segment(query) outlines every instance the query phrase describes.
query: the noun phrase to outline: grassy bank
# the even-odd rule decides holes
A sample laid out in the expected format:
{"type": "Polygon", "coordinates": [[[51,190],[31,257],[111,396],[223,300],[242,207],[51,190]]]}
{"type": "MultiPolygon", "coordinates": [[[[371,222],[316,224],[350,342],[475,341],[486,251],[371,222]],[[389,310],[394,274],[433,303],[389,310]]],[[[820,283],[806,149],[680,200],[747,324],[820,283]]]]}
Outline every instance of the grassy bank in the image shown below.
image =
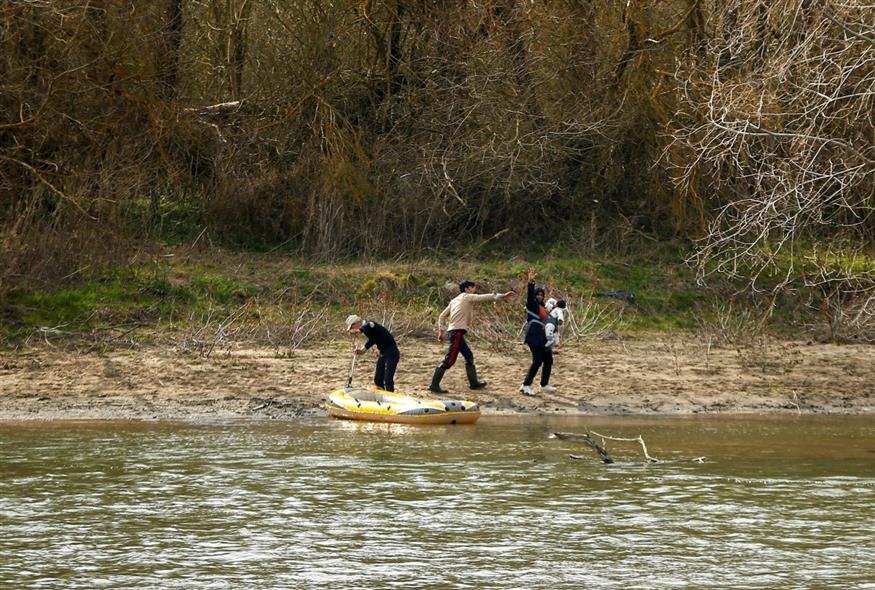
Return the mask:
{"type": "MultiPolygon", "coordinates": [[[[90,346],[108,346],[120,342],[141,342],[170,337],[202,353],[233,342],[251,341],[286,349],[306,345],[310,340],[335,338],[341,331],[342,318],[355,311],[391,325],[401,335],[431,335],[439,311],[457,291],[454,284],[466,277],[478,282],[480,291],[523,290],[525,269],[533,266],[553,296],[568,300],[573,320],[566,331],[578,340],[643,332],[699,331],[726,342],[767,334],[795,335],[824,333],[823,319],[805,298],[755,296],[731,282],[714,282],[707,288],[697,285],[682,248],[667,245],[622,257],[582,257],[545,254],[532,258],[446,256],[405,261],[355,261],[339,263],[317,263],[279,253],[231,252],[219,249],[197,250],[181,247],[165,250],[146,261],[121,268],[81,271],[69,285],[52,291],[13,291],[2,305],[2,336],[5,347],[21,346],[35,340],[88,342],[90,346]]],[[[498,343],[513,336],[521,317],[518,305],[498,306],[484,316],[481,337],[498,343]]]]}

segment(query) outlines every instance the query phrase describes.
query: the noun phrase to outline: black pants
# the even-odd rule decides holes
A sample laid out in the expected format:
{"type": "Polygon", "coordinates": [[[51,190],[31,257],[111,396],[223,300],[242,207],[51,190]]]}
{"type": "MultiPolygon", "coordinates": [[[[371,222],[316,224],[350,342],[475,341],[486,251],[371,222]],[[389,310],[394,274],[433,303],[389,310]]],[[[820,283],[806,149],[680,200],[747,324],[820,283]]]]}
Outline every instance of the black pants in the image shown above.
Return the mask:
{"type": "Polygon", "coordinates": [[[381,352],[377,360],[374,378],[374,382],[377,387],[390,392],[394,392],[394,375],[400,359],[400,353],[397,348],[392,351],[381,352]]]}
{"type": "Polygon", "coordinates": [[[553,361],[553,355],[552,350],[542,346],[535,346],[528,344],[532,354],[532,362],[523,385],[531,386],[539,369],[542,368],[541,379],[540,383],[542,387],[548,385],[552,369],[553,361]]]}
{"type": "Polygon", "coordinates": [[[453,366],[459,354],[465,359],[466,363],[470,365],[474,363],[473,354],[464,337],[467,330],[452,330],[448,332],[449,347],[442,364],[446,370],[453,366]]]}

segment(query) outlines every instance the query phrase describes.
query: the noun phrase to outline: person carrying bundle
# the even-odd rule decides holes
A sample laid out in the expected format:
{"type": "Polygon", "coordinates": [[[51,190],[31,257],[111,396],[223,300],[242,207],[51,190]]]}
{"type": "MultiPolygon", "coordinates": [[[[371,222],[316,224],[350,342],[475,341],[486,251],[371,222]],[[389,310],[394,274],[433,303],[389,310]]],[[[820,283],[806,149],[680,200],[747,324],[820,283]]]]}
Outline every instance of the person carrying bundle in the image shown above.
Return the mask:
{"type": "Polygon", "coordinates": [[[524,328],[524,342],[530,349],[532,356],[532,361],[523,383],[519,390],[523,395],[532,396],[537,395],[531,387],[539,370],[541,370],[540,390],[547,393],[555,393],[557,389],[549,384],[553,362],[553,350],[558,322],[557,317],[552,317],[544,304],[545,292],[543,288],[535,286],[535,279],[537,275],[534,269],[529,269],[527,273],[527,298],[525,310],[526,318],[526,324],[524,328]]]}

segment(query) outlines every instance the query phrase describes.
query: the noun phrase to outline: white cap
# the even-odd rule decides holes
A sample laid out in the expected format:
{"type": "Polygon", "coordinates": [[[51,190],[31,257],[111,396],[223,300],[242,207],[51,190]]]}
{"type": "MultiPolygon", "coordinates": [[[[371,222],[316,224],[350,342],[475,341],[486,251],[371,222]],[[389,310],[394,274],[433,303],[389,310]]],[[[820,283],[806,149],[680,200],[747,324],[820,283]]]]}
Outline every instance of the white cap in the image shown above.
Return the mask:
{"type": "Polygon", "coordinates": [[[557,300],[554,298],[549,298],[545,303],[545,308],[548,313],[549,313],[553,310],[557,303],[557,300]]]}
{"type": "Polygon", "coordinates": [[[346,320],[346,328],[348,332],[352,327],[355,324],[362,321],[362,318],[359,316],[354,314],[348,316],[346,320]]]}

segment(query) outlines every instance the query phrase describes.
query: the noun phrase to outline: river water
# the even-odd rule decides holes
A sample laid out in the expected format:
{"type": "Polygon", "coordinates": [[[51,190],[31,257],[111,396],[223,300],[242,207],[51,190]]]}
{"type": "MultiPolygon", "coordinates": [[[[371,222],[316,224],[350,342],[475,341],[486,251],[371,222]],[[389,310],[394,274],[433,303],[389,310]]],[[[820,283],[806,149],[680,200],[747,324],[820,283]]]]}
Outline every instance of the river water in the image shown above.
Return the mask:
{"type": "Polygon", "coordinates": [[[0,423],[0,588],[92,589],[97,588],[263,589],[288,588],[875,588],[875,417],[590,417],[486,417],[474,426],[426,427],[366,424],[315,418],[283,423],[227,422],[210,424],[94,422],[0,423]],[[587,446],[550,437],[551,431],[582,432],[589,429],[612,436],[642,436],[658,464],[645,464],[637,444],[609,443],[617,464],[605,466],[587,446]]]}

